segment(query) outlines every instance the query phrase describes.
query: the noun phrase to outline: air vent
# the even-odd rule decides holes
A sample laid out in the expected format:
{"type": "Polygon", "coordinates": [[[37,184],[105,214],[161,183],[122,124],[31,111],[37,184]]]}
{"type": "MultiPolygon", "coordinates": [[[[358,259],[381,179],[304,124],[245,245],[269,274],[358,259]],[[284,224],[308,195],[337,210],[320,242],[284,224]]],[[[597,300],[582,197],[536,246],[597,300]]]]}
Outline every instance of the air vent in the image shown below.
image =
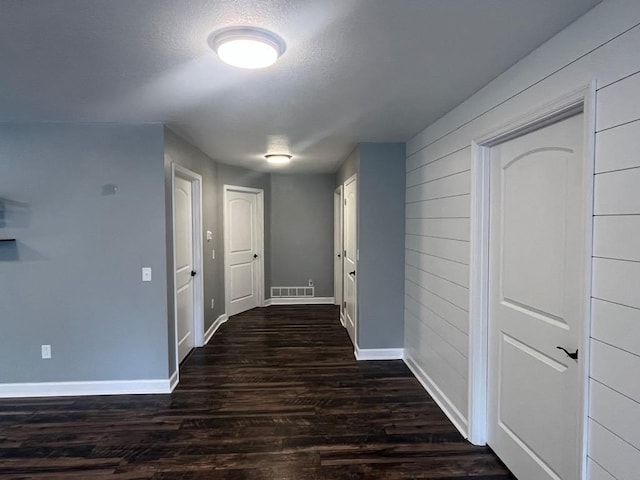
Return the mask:
{"type": "Polygon", "coordinates": [[[309,298],[315,296],[314,287],[303,286],[301,287],[271,287],[271,298],[309,298]]]}

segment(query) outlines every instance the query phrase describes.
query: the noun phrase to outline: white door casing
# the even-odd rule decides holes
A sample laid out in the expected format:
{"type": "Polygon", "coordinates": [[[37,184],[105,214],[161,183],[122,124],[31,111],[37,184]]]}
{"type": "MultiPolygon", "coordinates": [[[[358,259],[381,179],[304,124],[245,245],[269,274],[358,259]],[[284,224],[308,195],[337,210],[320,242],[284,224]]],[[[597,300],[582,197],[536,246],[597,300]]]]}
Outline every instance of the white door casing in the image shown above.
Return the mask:
{"type": "Polygon", "coordinates": [[[202,260],[201,249],[201,177],[192,172],[173,163],[172,170],[173,236],[175,325],[176,339],[176,370],[180,363],[194,347],[202,345],[204,333],[203,304],[202,260]]]}
{"type": "Polygon", "coordinates": [[[254,189],[224,185],[224,232],[225,254],[225,281],[226,311],[229,316],[263,305],[264,293],[263,252],[263,191],[254,189]]]}
{"type": "Polygon", "coordinates": [[[357,177],[354,175],[345,181],[343,190],[344,200],[343,232],[344,236],[343,249],[343,263],[344,311],[345,325],[354,346],[357,348],[357,258],[358,254],[357,250],[358,246],[357,239],[357,177]]]}
{"type": "Polygon", "coordinates": [[[581,472],[581,392],[582,370],[578,362],[556,347],[561,346],[571,353],[580,350],[584,309],[585,268],[583,170],[584,115],[578,114],[491,147],[490,155],[490,202],[488,319],[488,443],[520,480],[577,480],[581,472]]]}
{"type": "Polygon", "coordinates": [[[343,299],[343,214],[343,208],[342,185],[335,190],[334,197],[334,294],[335,304],[339,305],[341,322],[344,322],[343,299]]]}

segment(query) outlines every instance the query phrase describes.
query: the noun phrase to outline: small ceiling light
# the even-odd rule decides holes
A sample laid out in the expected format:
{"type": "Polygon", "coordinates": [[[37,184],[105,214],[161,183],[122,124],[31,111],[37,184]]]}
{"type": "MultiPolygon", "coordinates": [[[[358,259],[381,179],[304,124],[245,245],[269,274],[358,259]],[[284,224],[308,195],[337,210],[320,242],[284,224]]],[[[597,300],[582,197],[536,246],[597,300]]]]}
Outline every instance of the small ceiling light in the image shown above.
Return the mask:
{"type": "Polygon", "coordinates": [[[278,36],[266,30],[254,27],[229,28],[212,34],[209,38],[209,44],[223,62],[236,67],[248,69],[255,69],[264,68],[274,64],[285,49],[285,44],[278,36]]]}
{"type": "Polygon", "coordinates": [[[293,156],[286,154],[268,154],[270,155],[265,155],[266,160],[270,163],[272,164],[281,165],[288,164],[293,156]]]}

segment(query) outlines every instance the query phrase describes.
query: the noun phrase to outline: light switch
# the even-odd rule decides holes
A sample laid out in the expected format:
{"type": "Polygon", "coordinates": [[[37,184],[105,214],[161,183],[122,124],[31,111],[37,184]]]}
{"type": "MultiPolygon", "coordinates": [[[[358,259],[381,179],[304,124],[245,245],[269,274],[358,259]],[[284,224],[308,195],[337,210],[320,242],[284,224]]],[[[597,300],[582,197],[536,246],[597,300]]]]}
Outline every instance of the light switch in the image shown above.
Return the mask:
{"type": "Polygon", "coordinates": [[[206,238],[208,242],[212,240],[213,238],[213,233],[211,231],[207,231],[206,234],[206,238]]]}
{"type": "Polygon", "coordinates": [[[144,282],[148,282],[152,281],[152,269],[149,267],[142,267],[142,281],[144,282]]]}
{"type": "Polygon", "coordinates": [[[215,259],[215,250],[212,250],[212,259],[215,259]]]}

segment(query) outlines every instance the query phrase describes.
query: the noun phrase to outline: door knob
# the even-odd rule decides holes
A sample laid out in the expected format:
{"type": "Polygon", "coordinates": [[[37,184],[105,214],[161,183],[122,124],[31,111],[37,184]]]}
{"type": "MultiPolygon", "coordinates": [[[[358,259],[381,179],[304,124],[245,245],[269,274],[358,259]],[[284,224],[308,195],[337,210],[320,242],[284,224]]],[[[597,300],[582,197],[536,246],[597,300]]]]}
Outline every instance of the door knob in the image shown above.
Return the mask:
{"type": "Polygon", "coordinates": [[[338,253],[337,256],[339,259],[341,256],[341,254],[338,253]]]}
{"type": "Polygon", "coordinates": [[[573,353],[570,352],[563,347],[559,346],[556,347],[556,348],[565,352],[568,357],[574,360],[577,360],[578,358],[578,354],[579,350],[578,349],[573,353]]]}
{"type": "Polygon", "coordinates": [[[257,253],[256,255],[255,253],[253,256],[254,259],[257,259],[258,257],[257,253]]]}
{"type": "Polygon", "coordinates": [[[355,270],[351,272],[349,272],[349,275],[354,276],[355,276],[356,272],[355,270]]]}
{"type": "Polygon", "coordinates": [[[196,272],[192,270],[190,273],[191,277],[192,277],[196,276],[196,272]]]}

